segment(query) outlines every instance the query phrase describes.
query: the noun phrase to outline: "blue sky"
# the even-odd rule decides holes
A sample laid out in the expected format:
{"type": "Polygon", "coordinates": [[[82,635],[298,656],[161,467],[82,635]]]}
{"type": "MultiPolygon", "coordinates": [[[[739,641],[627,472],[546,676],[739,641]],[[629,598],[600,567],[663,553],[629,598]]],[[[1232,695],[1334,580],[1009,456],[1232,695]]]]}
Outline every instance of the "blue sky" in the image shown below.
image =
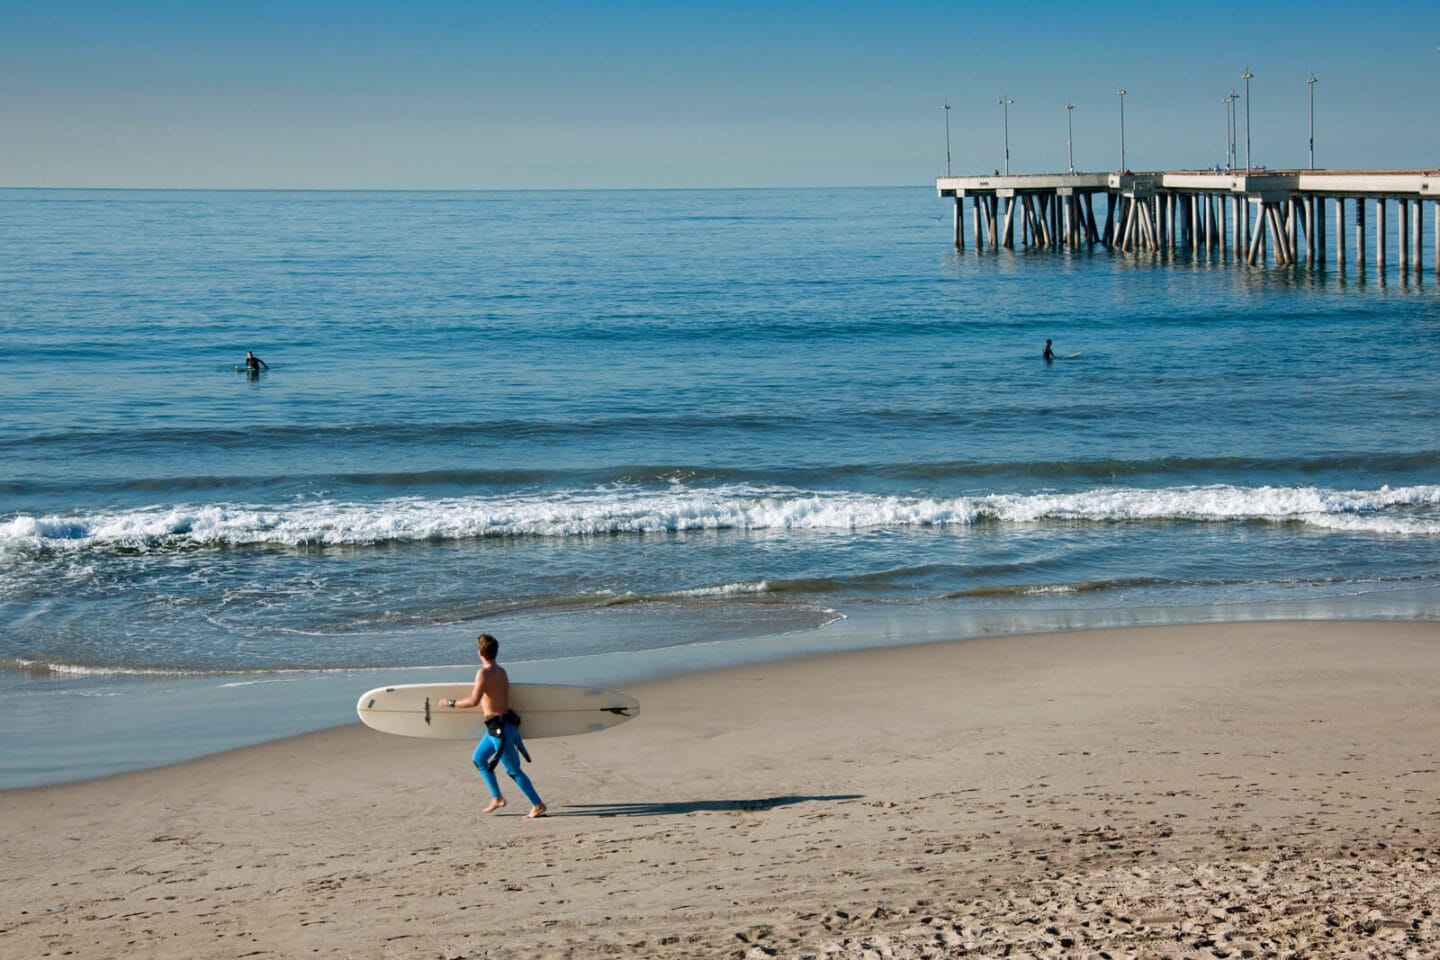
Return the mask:
{"type": "Polygon", "coordinates": [[[1316,164],[1325,167],[1440,167],[1440,16],[1433,4],[1271,3],[1257,5],[1104,3],[816,2],[411,2],[146,2],[0,0],[0,186],[502,189],[926,184],[945,170],[944,100],[950,100],[952,168],[959,174],[1003,166],[1002,92],[1010,97],[1010,154],[1013,173],[1066,169],[1066,101],[1073,101],[1075,167],[1102,171],[1119,165],[1119,86],[1126,88],[1126,161],[1135,170],[1223,163],[1227,140],[1223,96],[1251,65],[1251,157],[1273,168],[1307,163],[1308,72],[1316,72],[1316,164]]]}

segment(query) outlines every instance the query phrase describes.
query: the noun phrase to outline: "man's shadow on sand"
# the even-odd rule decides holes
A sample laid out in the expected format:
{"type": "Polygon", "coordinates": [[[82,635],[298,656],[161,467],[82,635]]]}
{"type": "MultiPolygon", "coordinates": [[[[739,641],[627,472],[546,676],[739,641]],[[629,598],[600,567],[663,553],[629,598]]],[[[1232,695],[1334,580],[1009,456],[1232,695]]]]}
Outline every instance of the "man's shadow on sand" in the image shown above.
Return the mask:
{"type": "Polygon", "coordinates": [[[705,800],[647,803],[586,804],[568,804],[563,812],[552,811],[549,816],[574,816],[621,817],[679,815],[703,812],[758,812],[802,803],[819,802],[832,802],[863,799],[863,794],[822,796],[783,796],[755,799],[705,800]]]}

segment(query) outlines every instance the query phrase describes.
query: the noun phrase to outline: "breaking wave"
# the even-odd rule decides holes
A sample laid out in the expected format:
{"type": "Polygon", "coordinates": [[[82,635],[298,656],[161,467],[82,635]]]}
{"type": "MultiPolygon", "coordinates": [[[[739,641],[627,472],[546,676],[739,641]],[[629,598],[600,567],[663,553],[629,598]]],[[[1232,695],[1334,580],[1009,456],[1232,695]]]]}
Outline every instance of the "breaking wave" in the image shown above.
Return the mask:
{"type": "Polygon", "coordinates": [[[1353,490],[1295,487],[1212,485],[1152,489],[1109,487],[1069,493],[996,494],[968,497],[895,496],[735,484],[706,488],[672,487],[660,490],[613,486],[570,492],[450,498],[395,498],[369,502],[330,501],[283,504],[159,505],[136,509],[39,516],[22,513],[0,520],[0,553],[39,549],[147,551],[260,546],[303,547],[358,546],[413,542],[445,542],[491,538],[574,538],[721,531],[859,531],[889,528],[961,528],[985,524],[1094,523],[1115,524],[1210,523],[1299,524],[1318,529],[1377,535],[1440,536],[1440,485],[1353,490]]]}

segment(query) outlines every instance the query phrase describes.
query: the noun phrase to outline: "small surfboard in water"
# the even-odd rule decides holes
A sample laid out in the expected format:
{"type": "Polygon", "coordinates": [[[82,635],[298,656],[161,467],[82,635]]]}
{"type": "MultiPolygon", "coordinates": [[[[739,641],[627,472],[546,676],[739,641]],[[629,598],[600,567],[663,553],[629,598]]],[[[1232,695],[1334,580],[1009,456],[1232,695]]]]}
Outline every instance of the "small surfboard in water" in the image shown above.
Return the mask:
{"type": "MultiPolygon", "coordinates": [[[[473,688],[473,682],[395,685],[382,687],[362,693],[356,707],[360,720],[377,731],[416,738],[478,740],[485,735],[484,719],[479,708],[462,709],[438,706],[442,700],[467,698],[473,688]]],[[[520,735],[525,739],[568,736],[604,730],[634,718],[639,712],[639,700],[622,693],[584,686],[540,684],[510,684],[510,707],[521,716],[520,735]]]]}

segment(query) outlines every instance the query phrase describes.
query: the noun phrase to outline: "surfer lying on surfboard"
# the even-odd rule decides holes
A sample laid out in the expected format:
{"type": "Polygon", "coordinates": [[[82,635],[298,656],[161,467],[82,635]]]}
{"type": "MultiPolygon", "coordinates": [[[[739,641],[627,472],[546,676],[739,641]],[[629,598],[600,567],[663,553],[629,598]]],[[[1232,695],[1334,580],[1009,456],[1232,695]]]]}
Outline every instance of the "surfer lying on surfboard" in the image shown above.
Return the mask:
{"type": "Polygon", "coordinates": [[[440,701],[440,706],[452,708],[472,708],[479,705],[485,718],[487,732],[476,747],[472,760],[488,787],[492,799],[482,812],[491,813],[506,805],[494,771],[498,762],[532,804],[527,818],[543,817],[547,809],[527,774],[522,770],[519,755],[524,749],[519,730],[521,719],[509,708],[509,675],[497,662],[499,647],[498,640],[491,635],[482,633],[477,638],[477,648],[482,666],[477,672],[472,692],[463,699],[452,698],[440,701]]]}

